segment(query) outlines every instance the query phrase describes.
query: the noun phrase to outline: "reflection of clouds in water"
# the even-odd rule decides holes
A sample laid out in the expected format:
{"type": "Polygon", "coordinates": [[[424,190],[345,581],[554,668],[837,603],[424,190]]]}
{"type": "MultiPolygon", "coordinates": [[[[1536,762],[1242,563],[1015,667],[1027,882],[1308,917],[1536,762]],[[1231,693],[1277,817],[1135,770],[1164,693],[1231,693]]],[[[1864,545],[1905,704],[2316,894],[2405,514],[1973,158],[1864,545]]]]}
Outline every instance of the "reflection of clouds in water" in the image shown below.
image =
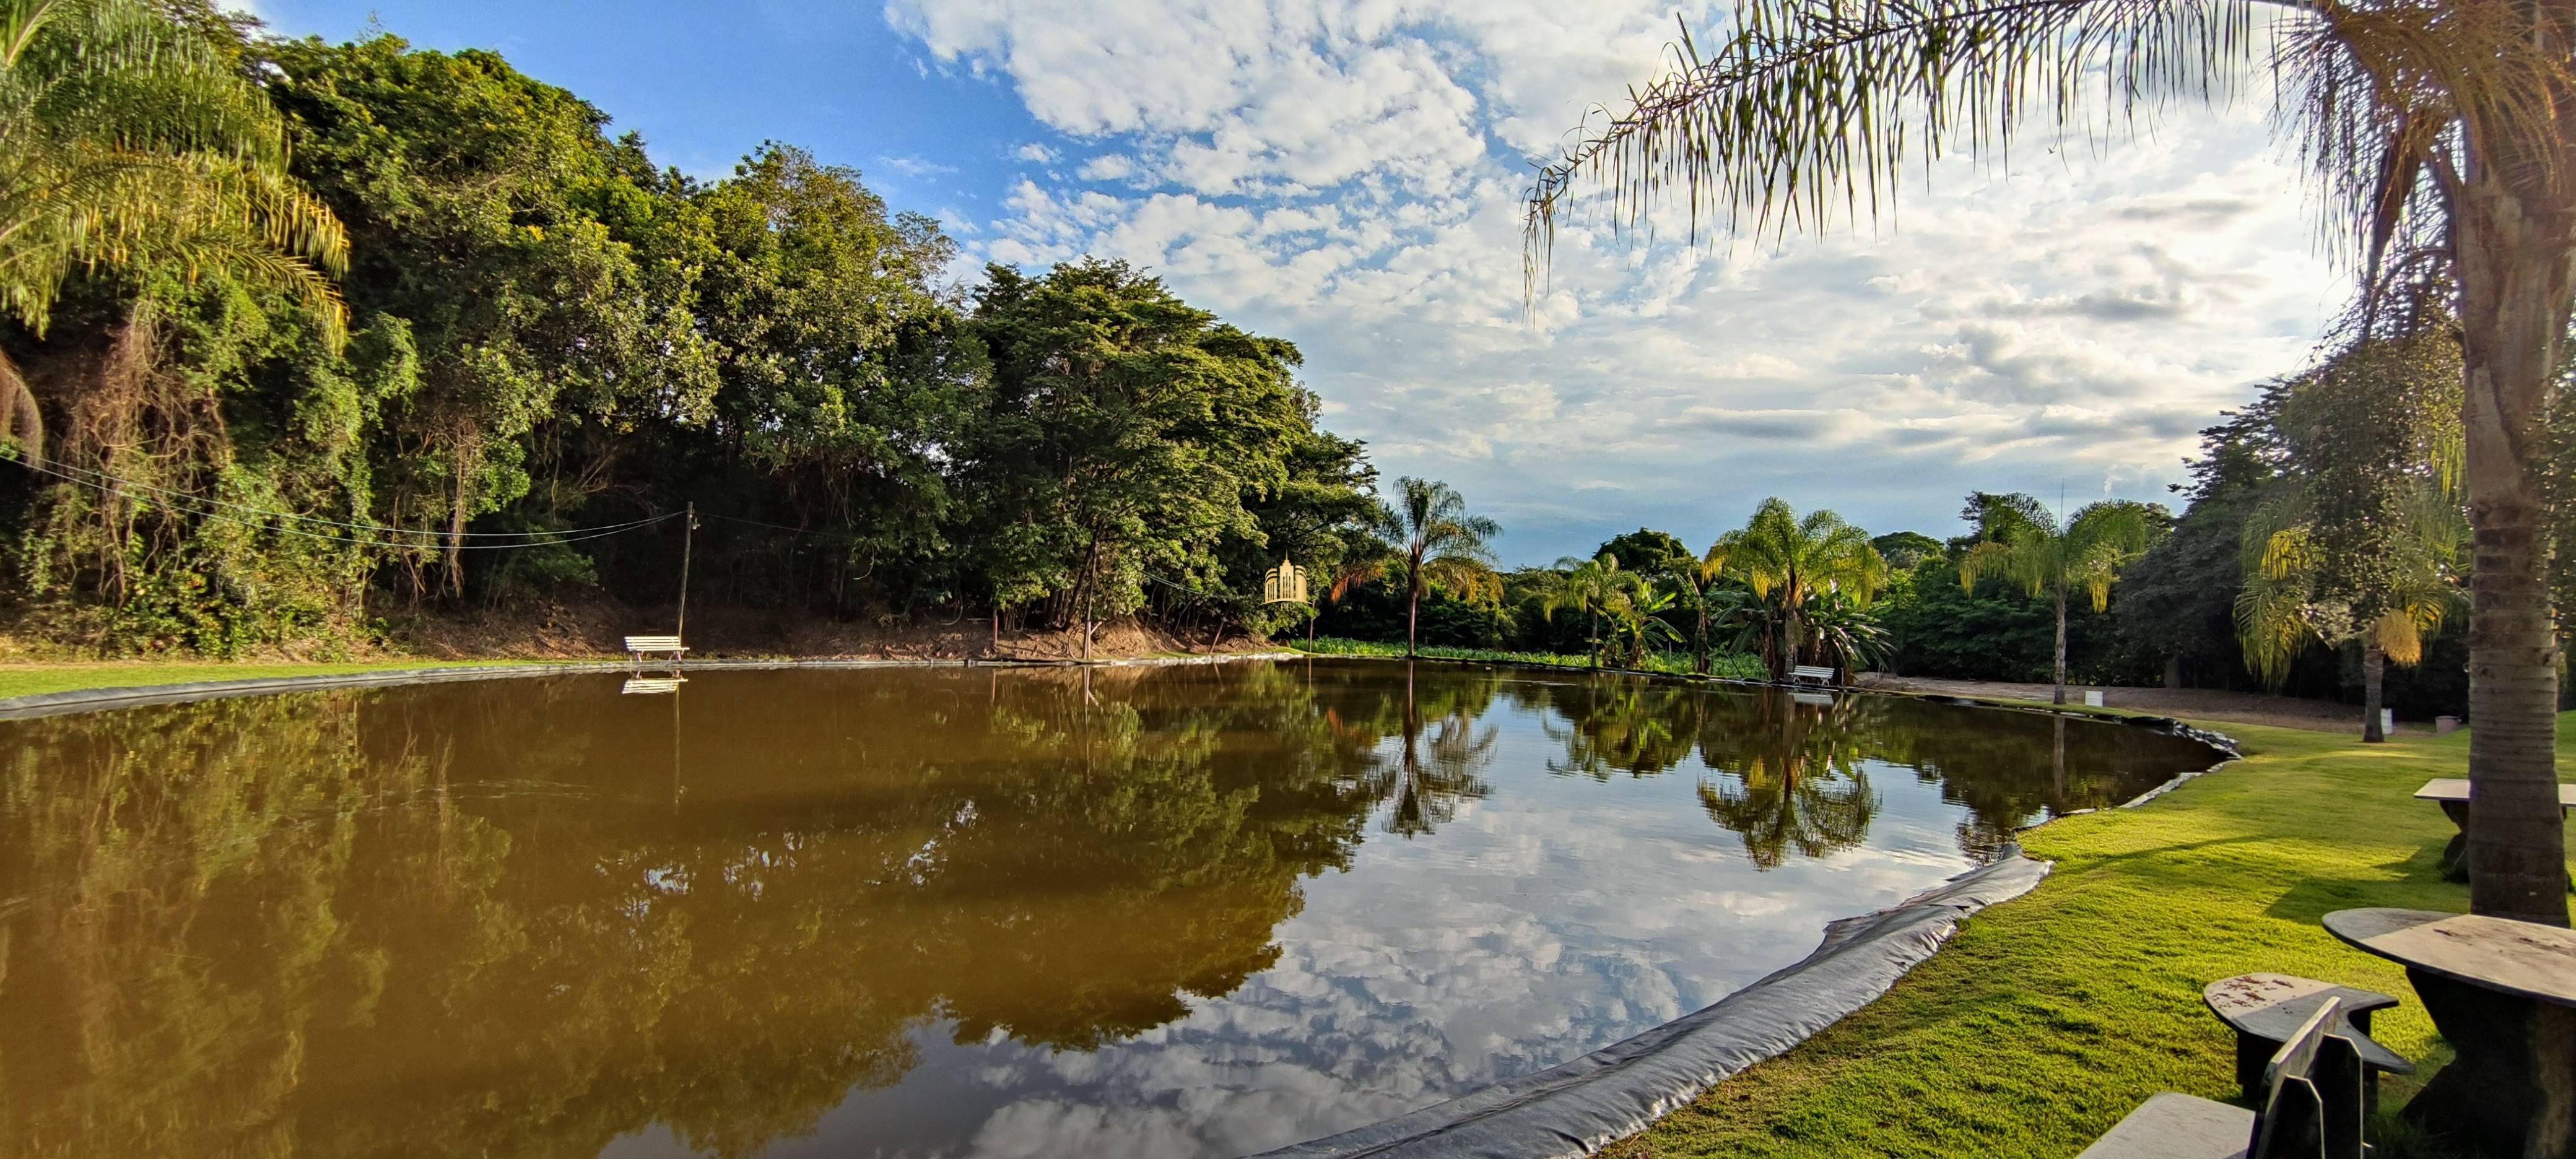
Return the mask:
{"type": "Polygon", "coordinates": [[[1469,803],[1431,838],[1374,837],[1351,872],[1309,881],[1307,911],[1278,928],[1279,964],[1176,1022],[1100,1051],[1077,1055],[1001,1045],[978,1077],[1001,1100],[962,1152],[973,1156],[1219,1156],[1244,1154],[1365,1124],[1575,1058],[1700,1007],[1807,953],[1828,921],[1897,901],[1963,868],[1935,792],[1890,777],[1886,834],[1865,848],[1757,874],[1696,806],[1688,776],[1611,783],[1510,779],[1511,802],[1469,803]]]}

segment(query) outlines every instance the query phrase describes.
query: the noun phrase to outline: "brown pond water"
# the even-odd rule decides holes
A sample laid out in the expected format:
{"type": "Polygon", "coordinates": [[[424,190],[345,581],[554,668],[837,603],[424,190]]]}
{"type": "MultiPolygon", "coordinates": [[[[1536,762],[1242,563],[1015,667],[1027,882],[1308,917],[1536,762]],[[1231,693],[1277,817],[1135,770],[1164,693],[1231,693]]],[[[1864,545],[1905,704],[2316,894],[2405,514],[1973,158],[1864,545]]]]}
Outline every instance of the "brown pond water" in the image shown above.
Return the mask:
{"type": "Polygon", "coordinates": [[[2107,804],[2216,758],[2206,747],[2142,729],[1868,696],[1824,697],[1363,660],[1078,671],[919,669],[696,673],[678,696],[621,696],[617,676],[523,679],[233,700],[0,724],[0,1156],[1231,1156],[1341,1130],[1552,1065],[1699,1007],[1807,953],[1826,921],[1892,903],[1986,856],[2010,830],[2051,811],[2107,804]]]}

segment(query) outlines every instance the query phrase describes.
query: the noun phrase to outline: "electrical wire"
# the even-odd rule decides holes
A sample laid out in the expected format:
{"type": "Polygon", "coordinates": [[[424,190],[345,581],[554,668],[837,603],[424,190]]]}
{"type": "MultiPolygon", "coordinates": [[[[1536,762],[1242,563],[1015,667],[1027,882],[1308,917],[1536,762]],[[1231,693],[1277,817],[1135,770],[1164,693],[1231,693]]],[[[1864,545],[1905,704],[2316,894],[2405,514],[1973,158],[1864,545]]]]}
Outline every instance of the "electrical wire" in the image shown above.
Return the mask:
{"type": "MultiPolygon", "coordinates": [[[[559,545],[609,537],[681,517],[685,512],[674,512],[619,524],[569,529],[557,532],[463,533],[469,535],[519,537],[519,543],[442,543],[448,534],[432,530],[345,523],[227,503],[134,483],[132,488],[184,502],[254,512],[267,518],[252,520],[214,510],[183,511],[199,518],[351,547],[396,550],[476,551],[559,545]],[[269,520],[308,522],[360,531],[429,536],[428,540],[384,540],[302,529],[269,520]]],[[[71,474],[22,460],[11,460],[30,470],[113,496],[125,497],[122,491],[71,474]]],[[[100,473],[83,471],[124,485],[132,482],[100,473]]]]}
{"type": "MultiPolygon", "coordinates": [[[[43,466],[21,460],[13,460],[29,469],[114,494],[122,490],[153,494],[195,504],[241,511],[264,517],[376,533],[417,535],[445,539],[449,533],[428,529],[394,527],[384,525],[351,523],[295,513],[281,512],[189,494],[66,464],[43,466]],[[111,487],[90,480],[105,480],[111,487]]],[[[595,527],[566,529],[560,532],[456,532],[463,538],[527,538],[618,530],[654,523],[672,516],[666,515],[595,527]]]]}

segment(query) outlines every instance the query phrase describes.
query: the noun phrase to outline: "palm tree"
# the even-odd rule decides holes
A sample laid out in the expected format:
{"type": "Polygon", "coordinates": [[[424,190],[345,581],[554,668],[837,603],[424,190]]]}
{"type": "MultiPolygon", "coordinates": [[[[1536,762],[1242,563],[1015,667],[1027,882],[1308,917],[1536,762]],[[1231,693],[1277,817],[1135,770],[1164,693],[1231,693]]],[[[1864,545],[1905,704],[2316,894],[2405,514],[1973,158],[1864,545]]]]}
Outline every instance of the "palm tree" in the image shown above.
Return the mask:
{"type": "Polygon", "coordinates": [[[1408,657],[1417,653],[1419,605],[1426,592],[1440,591],[1461,599],[1499,600],[1501,578],[1491,569],[1493,555],[1488,542],[1502,533],[1499,524],[1489,518],[1469,514],[1462,496],[1444,483],[1407,476],[1398,479],[1395,505],[1380,509],[1379,530],[1399,558],[1395,561],[1405,578],[1408,607],[1408,657]]]}
{"type": "Polygon", "coordinates": [[[2067,662],[2067,605],[2069,593],[2079,589],[2088,595],[2096,612],[2105,610],[2120,567],[2145,548],[2149,530],[2149,510],[2141,503],[2111,500],[2088,505],[2070,521],[2059,515],[2042,522],[1999,500],[1990,500],[1990,513],[2004,517],[1987,521],[1995,530],[1965,553],[1959,571],[1962,588],[1972,592],[1978,580],[1992,575],[2024,586],[2032,597],[2051,597],[2055,608],[2054,704],[2066,704],[2067,662]]]}
{"type": "Polygon", "coordinates": [[[1818,510],[1801,519],[1784,500],[1767,497],[1744,528],[1726,533],[1710,548],[1704,563],[1715,571],[1740,579],[1761,599],[1771,599],[1775,592],[1782,626],[1772,676],[1782,680],[1799,662],[1804,633],[1802,611],[1812,596],[1829,591],[1845,592],[1864,607],[1887,582],[1889,570],[1862,529],[1852,526],[1831,510],[1818,510]]]}
{"type": "MultiPolygon", "coordinates": [[[[266,98],[200,33],[175,22],[148,0],[0,0],[0,305],[42,338],[60,285],[76,269],[166,260],[196,274],[219,272],[292,295],[310,308],[330,344],[340,341],[345,318],[326,276],[345,266],[346,237],[333,215],[288,176],[285,125],[266,98]]],[[[43,464],[45,433],[39,402],[13,362],[0,354],[0,432],[30,463],[43,464]]]]}
{"type": "Polygon", "coordinates": [[[1557,562],[1558,579],[1549,586],[1541,598],[1542,614],[1550,620],[1559,609],[1583,612],[1587,619],[1587,646],[1592,668],[1602,667],[1603,644],[1599,628],[1602,618],[1616,614],[1614,610],[1639,598],[1645,587],[1642,577],[1621,568],[1618,559],[1606,551],[1591,560],[1577,562],[1570,557],[1557,562]]]}
{"type": "Polygon", "coordinates": [[[1558,220],[1585,182],[1608,187],[1622,225],[1637,226],[1676,185],[1693,222],[1747,223],[1756,235],[1830,226],[1835,206],[1886,208],[1913,165],[1957,147],[1979,157],[2005,157],[2025,119],[2049,116],[2102,142],[2147,122],[2166,99],[2230,100],[2244,71],[2270,65],[2326,213],[2353,250],[2364,306],[2380,296],[2388,253],[2416,247],[2439,255],[2457,289],[2470,516],[2480,554],[2472,606],[2469,854],[2473,912],[2567,926],[2568,875],[2555,765],[2558,651],[2549,597],[2551,440],[2547,435],[2576,295],[2576,83],[2568,48],[2576,23],[2566,4],[2500,0],[2339,0],[2271,5],[2180,0],[1942,0],[1857,6],[1820,0],[1744,0],[1725,44],[1704,56],[1685,35],[1677,65],[1543,171],[1528,199],[1525,267],[1534,294],[1558,220]]]}

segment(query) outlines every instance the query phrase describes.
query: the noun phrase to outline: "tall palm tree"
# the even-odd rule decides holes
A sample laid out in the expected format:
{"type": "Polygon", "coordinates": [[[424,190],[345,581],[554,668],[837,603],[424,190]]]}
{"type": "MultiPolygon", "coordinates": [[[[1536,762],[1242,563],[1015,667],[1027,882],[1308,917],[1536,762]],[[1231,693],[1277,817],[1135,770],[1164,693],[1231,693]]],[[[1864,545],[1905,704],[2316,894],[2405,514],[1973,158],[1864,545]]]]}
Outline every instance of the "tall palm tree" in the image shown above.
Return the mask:
{"type": "Polygon", "coordinates": [[[2457,602],[2460,547],[2467,532],[2454,506],[2428,481],[2419,494],[2405,497],[2389,520],[2394,550],[2370,570],[2379,581],[2358,603],[2324,591],[2324,572],[2335,569],[2308,522],[2279,526],[2284,514],[2268,507],[2249,520],[2242,541],[2246,578],[2233,612],[2248,668],[2277,690],[2301,649],[2314,640],[2338,645],[2355,639],[2363,646],[2364,743],[2385,741],[2380,719],[2387,663],[2411,668],[2423,658],[2423,634],[2439,629],[2457,602]]]}
{"type": "Polygon", "coordinates": [[[1501,581],[1492,568],[1493,555],[1489,541],[1501,535],[1501,526],[1490,518],[1468,514],[1463,496],[1444,483],[1407,476],[1398,479],[1394,505],[1380,509],[1379,531],[1393,549],[1405,579],[1408,608],[1408,657],[1417,653],[1419,605],[1425,593],[1437,590],[1459,598],[1499,600],[1501,581]]]}
{"type": "Polygon", "coordinates": [[[1801,519],[1784,500],[1767,497],[1744,528],[1726,533],[1710,548],[1705,562],[1717,571],[1741,580],[1761,599],[1775,598],[1782,626],[1772,677],[1782,680],[1799,662],[1804,633],[1802,612],[1811,598],[1827,591],[1843,591],[1864,607],[1888,581],[1889,570],[1863,530],[1851,525],[1831,510],[1818,510],[1801,519]]]}
{"type": "Polygon", "coordinates": [[[2104,611],[2120,568],[2145,547],[2149,531],[2149,510],[2141,503],[2111,500],[2088,505],[2069,520],[2060,513],[2043,522],[2006,507],[2007,518],[1987,520],[1997,530],[1965,552],[1959,571],[1962,589],[1973,591],[1978,580],[1992,575],[2021,585],[2034,597],[2051,597],[2055,609],[2054,704],[2066,704],[2067,662],[2067,607],[2070,591],[2087,593],[2096,612],[2104,611]]]}
{"type": "Polygon", "coordinates": [[[1953,149],[2003,158],[2025,121],[2044,117],[2107,141],[2147,123],[2166,100],[2231,100],[2245,74],[2269,65],[2326,213],[2355,252],[2364,302],[2379,297],[2386,253],[2417,245],[2442,255],[2457,291],[2463,362],[2466,477],[2479,556],[2471,610],[2472,911],[2567,926],[2568,877],[2555,767],[2558,650],[2549,598],[2549,421],[2576,296],[2576,12],[2560,0],[2324,0],[2259,5],[2248,0],[1947,0],[1855,5],[1825,0],[1743,0],[1726,43],[1704,56],[1686,35],[1676,69],[1633,93],[1627,108],[1586,132],[1540,176],[1528,199],[1526,267],[1535,290],[1557,222],[1587,183],[1607,187],[1623,225],[1639,225],[1668,191],[1679,192],[1693,223],[1748,224],[1756,235],[1830,226],[1836,206],[1885,208],[1918,162],[1953,149]]]}
{"type": "MultiPolygon", "coordinates": [[[[180,25],[146,0],[0,0],[0,305],[41,338],[61,285],[74,269],[168,260],[195,274],[217,271],[286,293],[304,302],[334,345],[342,336],[343,310],[326,277],[346,264],[346,237],[333,215],[288,175],[285,125],[265,96],[198,31],[180,25]]],[[[43,463],[45,431],[38,401],[16,366],[0,353],[0,431],[29,462],[43,463]]]]}

